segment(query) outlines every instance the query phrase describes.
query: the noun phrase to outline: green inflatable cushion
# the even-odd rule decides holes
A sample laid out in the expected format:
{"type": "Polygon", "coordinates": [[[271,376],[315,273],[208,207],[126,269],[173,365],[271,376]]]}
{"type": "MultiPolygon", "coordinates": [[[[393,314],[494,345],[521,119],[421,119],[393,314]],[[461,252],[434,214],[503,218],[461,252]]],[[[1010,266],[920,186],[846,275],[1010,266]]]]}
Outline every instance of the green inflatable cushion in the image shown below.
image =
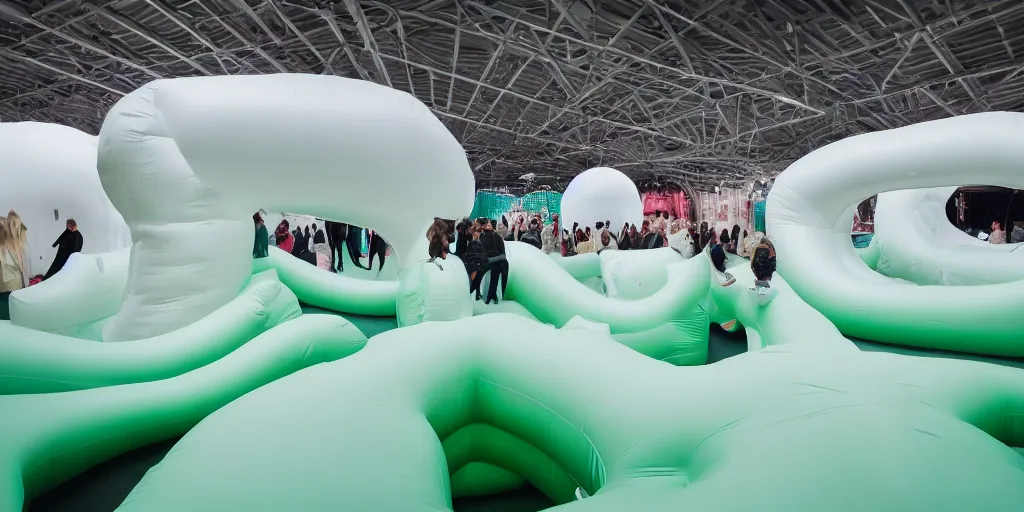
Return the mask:
{"type": "Polygon", "coordinates": [[[295,295],[278,280],[274,271],[267,271],[256,275],[234,300],[194,323],[171,333],[140,340],[104,343],[57,335],[4,323],[0,325],[0,395],[58,392],[164,379],[185,373],[220,359],[261,333],[301,314],[295,295]]]}

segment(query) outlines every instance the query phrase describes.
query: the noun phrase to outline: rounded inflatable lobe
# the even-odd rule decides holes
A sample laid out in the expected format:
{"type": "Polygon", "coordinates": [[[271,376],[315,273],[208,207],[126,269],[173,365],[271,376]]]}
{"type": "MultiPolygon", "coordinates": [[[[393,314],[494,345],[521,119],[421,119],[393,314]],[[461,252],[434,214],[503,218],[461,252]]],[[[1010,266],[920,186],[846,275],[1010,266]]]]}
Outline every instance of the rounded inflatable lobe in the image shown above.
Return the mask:
{"type": "Polygon", "coordinates": [[[469,282],[465,267],[459,258],[450,254],[446,259],[437,258],[433,261],[425,261],[411,266],[400,274],[397,297],[397,320],[399,327],[409,326],[428,321],[448,321],[473,316],[474,304],[469,291],[469,282]]]}
{"type": "Polygon", "coordinates": [[[596,167],[583,172],[576,176],[567,187],[562,197],[560,207],[562,218],[562,225],[569,227],[576,223],[583,227],[593,227],[599,222],[611,221],[613,232],[618,233],[624,223],[635,224],[639,227],[643,219],[643,205],[637,188],[629,177],[617,170],[607,167],[596,167]]]}
{"type": "Polygon", "coordinates": [[[610,297],[628,300],[635,300],[647,298],[658,292],[668,280],[668,265],[685,261],[682,256],[669,247],[649,250],[628,251],[604,250],[600,255],[601,275],[604,281],[606,293],[610,297]]]}
{"type": "Polygon", "coordinates": [[[28,229],[30,268],[31,275],[45,274],[57,251],[51,245],[65,229],[66,220],[74,218],[84,236],[83,252],[91,254],[109,252],[131,245],[130,233],[120,213],[114,208],[101,185],[96,169],[97,138],[73,128],[55,124],[32,122],[0,123],[0,216],[7,216],[9,210],[16,211],[28,229]]]}
{"type": "Polygon", "coordinates": [[[130,248],[126,247],[114,252],[94,255],[77,253],[72,255],[63,269],[48,280],[12,293],[9,298],[11,321],[15,325],[50,333],[79,338],[99,340],[101,333],[95,324],[116,314],[122,304],[129,266],[130,248]]]}
{"type": "Polygon", "coordinates": [[[332,76],[285,74],[277,75],[197,77],[154,81],[121,99],[109,112],[100,133],[99,169],[105,190],[128,222],[135,240],[123,308],[104,328],[104,340],[137,339],[169,332],[197,320],[235,297],[250,273],[253,238],[252,213],[258,210],[297,212],[375,229],[392,245],[400,260],[423,257],[411,251],[435,216],[457,219],[472,209],[474,182],[463,148],[427,108],[408,94],[371,83],[332,76]]]}

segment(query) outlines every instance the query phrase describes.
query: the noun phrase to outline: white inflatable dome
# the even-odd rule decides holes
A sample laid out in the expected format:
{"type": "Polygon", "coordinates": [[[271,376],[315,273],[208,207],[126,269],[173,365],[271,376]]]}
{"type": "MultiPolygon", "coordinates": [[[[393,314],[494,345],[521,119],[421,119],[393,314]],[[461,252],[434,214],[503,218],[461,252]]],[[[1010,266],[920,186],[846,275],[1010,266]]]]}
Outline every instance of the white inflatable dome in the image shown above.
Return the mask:
{"type": "Polygon", "coordinates": [[[9,210],[16,210],[28,229],[31,275],[45,274],[57,251],[50,246],[64,230],[68,218],[75,218],[84,239],[83,252],[93,254],[110,252],[131,245],[130,232],[122,217],[110,202],[101,185],[96,166],[97,156],[97,138],[73,128],[55,124],[31,122],[0,123],[0,216],[6,216],[9,210]]]}
{"type": "Polygon", "coordinates": [[[613,231],[618,232],[625,223],[640,225],[643,219],[643,207],[639,192],[631,179],[621,172],[609,167],[599,167],[590,169],[576,176],[567,187],[562,197],[560,207],[562,218],[562,225],[569,227],[576,223],[583,227],[592,227],[598,222],[611,221],[613,231]]]}

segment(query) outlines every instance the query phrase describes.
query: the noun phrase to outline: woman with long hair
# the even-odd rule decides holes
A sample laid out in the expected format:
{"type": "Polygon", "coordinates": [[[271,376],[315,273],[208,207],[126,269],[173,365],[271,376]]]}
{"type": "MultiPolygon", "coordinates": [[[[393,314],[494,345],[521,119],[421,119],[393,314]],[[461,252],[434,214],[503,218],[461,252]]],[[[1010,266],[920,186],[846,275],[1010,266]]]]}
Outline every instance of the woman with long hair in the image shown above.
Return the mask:
{"type": "Polygon", "coordinates": [[[12,235],[6,218],[0,217],[0,293],[10,292],[22,289],[27,285],[25,275],[29,272],[25,271],[25,263],[22,259],[22,249],[17,246],[16,238],[12,235]]]}
{"type": "Polygon", "coordinates": [[[448,253],[449,244],[448,235],[448,223],[439,218],[435,218],[434,222],[427,231],[429,261],[433,262],[438,258],[445,260],[448,253]]]}
{"type": "Polygon", "coordinates": [[[738,248],[742,241],[740,237],[740,225],[734,224],[730,234],[730,247],[726,249],[733,254],[737,254],[738,248]]]}
{"type": "Polygon", "coordinates": [[[31,259],[29,253],[29,249],[27,229],[19,215],[13,209],[8,212],[7,219],[8,232],[12,238],[14,247],[19,252],[22,263],[24,287],[27,287],[31,278],[31,259]]]}

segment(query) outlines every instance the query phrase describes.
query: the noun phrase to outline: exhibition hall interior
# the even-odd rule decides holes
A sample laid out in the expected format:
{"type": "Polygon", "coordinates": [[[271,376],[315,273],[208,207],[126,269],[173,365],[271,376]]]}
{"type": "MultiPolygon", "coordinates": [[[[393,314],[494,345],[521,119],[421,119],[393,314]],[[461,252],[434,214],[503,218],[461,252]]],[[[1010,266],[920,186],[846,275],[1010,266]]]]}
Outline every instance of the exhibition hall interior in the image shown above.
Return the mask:
{"type": "Polygon", "coordinates": [[[950,511],[1021,512],[1024,507],[1024,3],[1018,0],[0,0],[0,512],[303,512],[950,511]]]}

